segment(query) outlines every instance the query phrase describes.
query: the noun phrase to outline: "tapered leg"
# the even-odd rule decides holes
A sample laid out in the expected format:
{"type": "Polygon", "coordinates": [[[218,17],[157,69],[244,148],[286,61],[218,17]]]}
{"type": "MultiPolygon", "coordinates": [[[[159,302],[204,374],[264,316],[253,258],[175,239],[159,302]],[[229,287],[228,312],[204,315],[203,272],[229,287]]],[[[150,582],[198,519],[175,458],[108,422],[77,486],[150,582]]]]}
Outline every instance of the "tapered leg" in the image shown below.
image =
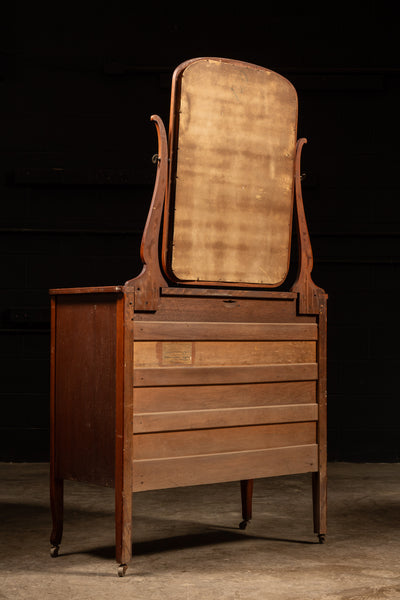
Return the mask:
{"type": "Polygon", "coordinates": [[[63,530],[63,507],[64,485],[64,481],[55,477],[52,472],[50,483],[50,500],[53,526],[50,538],[51,548],[50,552],[52,557],[57,557],[62,538],[63,530]]]}
{"type": "Polygon", "coordinates": [[[241,489],[242,513],[243,520],[239,525],[240,529],[245,529],[250,521],[252,517],[252,505],[253,487],[254,479],[244,480],[240,481],[241,489]]]}
{"type": "Polygon", "coordinates": [[[319,543],[324,543],[327,529],[327,479],[324,471],[312,473],[313,503],[314,532],[318,535],[319,543]]]}
{"type": "Polygon", "coordinates": [[[132,493],[130,488],[126,494],[117,488],[116,489],[115,502],[116,500],[115,511],[116,541],[116,561],[119,563],[118,576],[124,576],[132,556],[132,493]]]}
{"type": "Polygon", "coordinates": [[[133,366],[133,341],[134,295],[132,291],[128,291],[123,298],[119,298],[117,302],[117,359],[116,382],[116,439],[115,472],[115,514],[116,560],[119,565],[118,570],[118,576],[123,577],[125,574],[132,556],[132,503],[133,419],[133,388],[132,384],[133,376],[132,370],[133,366]],[[124,328],[124,321],[128,324],[124,328]]]}

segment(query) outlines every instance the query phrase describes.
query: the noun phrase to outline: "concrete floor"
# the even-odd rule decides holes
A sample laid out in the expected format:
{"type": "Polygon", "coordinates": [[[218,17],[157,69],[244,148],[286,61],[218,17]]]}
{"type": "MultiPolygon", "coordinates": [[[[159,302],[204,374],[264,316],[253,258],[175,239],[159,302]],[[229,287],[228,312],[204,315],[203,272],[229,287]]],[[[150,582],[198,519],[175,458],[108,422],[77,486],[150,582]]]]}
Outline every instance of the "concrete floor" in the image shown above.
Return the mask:
{"type": "Polygon", "coordinates": [[[66,505],[64,536],[59,558],[51,559],[49,553],[50,518],[48,496],[48,466],[44,464],[0,464],[1,491],[0,548],[0,599],[63,599],[73,600],[134,599],[192,600],[197,599],[345,600],[400,599],[400,464],[354,464],[338,463],[329,465],[329,534],[325,545],[317,544],[312,532],[310,475],[273,478],[256,481],[252,523],[244,533],[237,528],[240,518],[240,496],[238,483],[139,493],[134,495],[134,558],[124,578],[118,578],[114,554],[113,490],[66,481],[65,499],[66,505]]]}

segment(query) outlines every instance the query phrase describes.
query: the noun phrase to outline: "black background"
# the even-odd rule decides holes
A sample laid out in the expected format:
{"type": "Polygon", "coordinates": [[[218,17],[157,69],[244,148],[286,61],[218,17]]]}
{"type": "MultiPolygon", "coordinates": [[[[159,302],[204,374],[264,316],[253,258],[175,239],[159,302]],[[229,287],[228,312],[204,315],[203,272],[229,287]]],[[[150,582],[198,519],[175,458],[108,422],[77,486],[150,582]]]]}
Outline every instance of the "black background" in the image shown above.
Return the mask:
{"type": "Polygon", "coordinates": [[[48,460],[49,398],[49,301],[47,291],[50,287],[120,284],[138,274],[140,238],[152,193],[154,166],[150,159],[157,149],[155,130],[148,117],[155,112],[168,122],[171,74],[180,62],[198,56],[219,56],[252,62],[280,72],[294,83],[299,95],[299,137],[308,137],[301,169],[306,172],[303,192],[315,258],[314,280],[329,293],[329,427],[328,452],[330,460],[391,461],[400,460],[399,351],[400,232],[399,147],[400,75],[397,3],[370,1],[341,3],[270,3],[150,4],[145,7],[135,3],[61,2],[51,4],[23,1],[2,5],[0,40],[0,232],[1,460],[48,460]]]}

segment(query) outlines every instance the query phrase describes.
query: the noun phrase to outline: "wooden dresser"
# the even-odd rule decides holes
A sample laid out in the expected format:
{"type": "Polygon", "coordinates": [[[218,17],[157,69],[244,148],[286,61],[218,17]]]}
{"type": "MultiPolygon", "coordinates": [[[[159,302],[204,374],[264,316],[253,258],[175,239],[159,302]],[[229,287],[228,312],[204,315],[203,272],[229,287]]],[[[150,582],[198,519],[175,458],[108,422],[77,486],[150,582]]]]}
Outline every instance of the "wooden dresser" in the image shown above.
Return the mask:
{"type": "Polygon", "coordinates": [[[51,290],[52,312],[51,383],[51,457],[52,557],[58,555],[63,525],[63,480],[68,479],[115,487],[116,558],[121,576],[125,574],[132,550],[132,492],[236,480],[241,482],[242,514],[241,529],[250,521],[253,480],[264,477],[311,472],[315,532],[322,543],[326,533],[326,293],[311,281],[313,260],[302,200],[300,176],[300,154],[306,139],[296,140],[297,118],[297,95],[292,85],[280,75],[256,65],[226,59],[202,58],[188,61],[178,67],[173,75],[169,140],[160,117],[152,116],[158,135],[157,174],[151,207],[142,240],[143,273],[123,285],[51,290]],[[292,275],[291,241],[296,239],[296,273],[292,275]]]}

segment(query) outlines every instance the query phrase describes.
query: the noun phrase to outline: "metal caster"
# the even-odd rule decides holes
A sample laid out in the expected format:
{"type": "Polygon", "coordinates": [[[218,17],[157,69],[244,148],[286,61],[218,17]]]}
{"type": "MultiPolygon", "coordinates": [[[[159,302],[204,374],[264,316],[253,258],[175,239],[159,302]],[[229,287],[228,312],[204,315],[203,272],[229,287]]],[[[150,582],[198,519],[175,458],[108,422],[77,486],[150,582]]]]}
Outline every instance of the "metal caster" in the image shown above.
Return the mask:
{"type": "Polygon", "coordinates": [[[58,557],[59,553],[59,546],[57,545],[52,545],[50,551],[50,555],[53,559],[54,558],[58,557]]]}
{"type": "Polygon", "coordinates": [[[248,527],[247,526],[250,522],[250,520],[243,520],[239,525],[239,529],[244,530],[248,527]]]}
{"type": "Polygon", "coordinates": [[[326,538],[325,534],[318,534],[318,540],[320,544],[324,544],[326,540],[326,538]]]}
{"type": "Polygon", "coordinates": [[[118,568],[118,576],[120,577],[124,577],[127,569],[127,564],[120,564],[118,568]]]}

